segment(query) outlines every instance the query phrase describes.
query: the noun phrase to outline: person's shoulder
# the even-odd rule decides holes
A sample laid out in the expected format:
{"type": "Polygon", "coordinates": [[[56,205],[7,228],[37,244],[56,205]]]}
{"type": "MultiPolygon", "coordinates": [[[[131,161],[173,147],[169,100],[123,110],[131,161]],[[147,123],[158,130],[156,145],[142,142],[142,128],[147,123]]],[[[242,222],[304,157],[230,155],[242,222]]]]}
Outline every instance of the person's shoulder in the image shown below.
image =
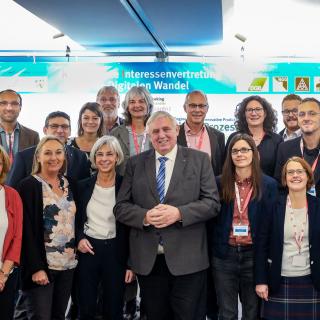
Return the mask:
{"type": "Polygon", "coordinates": [[[206,129],[210,132],[214,134],[218,137],[223,137],[225,136],[223,132],[217,129],[212,126],[208,125],[205,125],[206,129]]]}
{"type": "Polygon", "coordinates": [[[11,196],[12,197],[19,197],[19,194],[18,193],[14,188],[7,185],[5,185],[3,186],[6,194],[7,196],[7,194],[11,196]]]}
{"type": "Polygon", "coordinates": [[[23,125],[20,122],[19,125],[21,130],[24,134],[28,134],[36,136],[39,136],[39,133],[36,131],[23,125]]]}
{"type": "Polygon", "coordinates": [[[124,132],[128,132],[128,129],[127,129],[125,124],[122,124],[118,126],[113,129],[112,128],[111,134],[114,135],[118,135],[124,132]]]}
{"type": "Polygon", "coordinates": [[[262,176],[262,180],[263,184],[267,185],[265,186],[270,186],[276,188],[278,187],[278,183],[273,177],[263,174],[262,176]]]}
{"type": "Polygon", "coordinates": [[[97,178],[97,174],[96,173],[91,176],[83,179],[82,179],[78,181],[77,182],[77,186],[78,188],[82,188],[87,186],[93,183],[95,183],[95,182],[97,178]]]}
{"type": "Polygon", "coordinates": [[[30,175],[26,177],[19,182],[18,187],[19,191],[21,188],[25,188],[26,190],[30,190],[34,188],[34,187],[41,186],[41,182],[37,180],[34,176],[30,175]]]}
{"type": "Polygon", "coordinates": [[[296,137],[296,138],[285,141],[282,142],[279,147],[281,147],[281,149],[290,150],[290,149],[298,147],[299,149],[300,145],[301,137],[296,137]]]}
{"type": "Polygon", "coordinates": [[[268,133],[272,140],[279,143],[283,141],[283,137],[279,134],[275,132],[270,132],[268,133]]]}
{"type": "Polygon", "coordinates": [[[34,152],[35,154],[36,146],[32,146],[30,147],[29,147],[18,152],[17,154],[21,155],[22,157],[26,156],[31,155],[33,156],[34,152]]]}

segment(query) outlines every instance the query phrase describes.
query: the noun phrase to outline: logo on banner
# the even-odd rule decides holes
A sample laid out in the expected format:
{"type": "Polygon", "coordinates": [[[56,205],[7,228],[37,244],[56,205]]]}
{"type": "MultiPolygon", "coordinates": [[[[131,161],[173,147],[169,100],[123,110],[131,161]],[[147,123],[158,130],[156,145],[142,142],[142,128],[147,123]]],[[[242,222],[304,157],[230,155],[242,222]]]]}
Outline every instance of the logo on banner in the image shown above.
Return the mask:
{"type": "Polygon", "coordinates": [[[288,92],[288,76],[275,76],[277,77],[273,77],[273,92],[288,92]]]}
{"type": "Polygon", "coordinates": [[[310,77],[296,77],[295,80],[295,91],[302,92],[309,92],[310,90],[310,77]]]}
{"type": "Polygon", "coordinates": [[[267,81],[267,77],[257,77],[259,78],[254,78],[251,83],[248,89],[248,91],[267,91],[265,87],[266,87],[267,81]]]}
{"type": "Polygon", "coordinates": [[[320,92],[320,77],[318,76],[316,77],[314,77],[314,91],[316,92],[320,92]]]}

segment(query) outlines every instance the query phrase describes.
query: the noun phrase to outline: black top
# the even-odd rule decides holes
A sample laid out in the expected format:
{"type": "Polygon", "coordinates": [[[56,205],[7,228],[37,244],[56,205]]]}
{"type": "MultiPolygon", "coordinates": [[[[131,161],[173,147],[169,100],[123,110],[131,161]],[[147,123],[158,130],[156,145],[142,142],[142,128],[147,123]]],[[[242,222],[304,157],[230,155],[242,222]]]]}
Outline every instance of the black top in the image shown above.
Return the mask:
{"type": "MultiPolygon", "coordinates": [[[[262,140],[258,146],[257,147],[260,157],[260,166],[262,170],[266,175],[273,176],[276,164],[276,157],[279,144],[283,141],[283,139],[279,134],[272,132],[266,132],[262,140]]],[[[233,132],[229,137],[227,141],[226,147],[226,151],[227,149],[229,144],[234,135],[235,135],[241,132],[233,132]]]]}

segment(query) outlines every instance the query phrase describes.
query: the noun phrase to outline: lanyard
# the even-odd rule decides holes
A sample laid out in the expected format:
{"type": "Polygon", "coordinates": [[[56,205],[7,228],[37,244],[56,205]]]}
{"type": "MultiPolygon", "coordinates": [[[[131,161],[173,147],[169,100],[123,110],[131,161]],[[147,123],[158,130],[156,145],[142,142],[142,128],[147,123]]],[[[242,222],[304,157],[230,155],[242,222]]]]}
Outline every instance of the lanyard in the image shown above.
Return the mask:
{"type": "Polygon", "coordinates": [[[14,132],[6,134],[7,143],[8,147],[8,153],[11,165],[13,162],[13,153],[14,137],[14,132]]]}
{"type": "MultiPolygon", "coordinates": [[[[317,157],[314,161],[311,168],[312,168],[312,169],[313,174],[317,165],[320,153],[320,149],[317,157]]],[[[303,138],[301,138],[300,143],[300,147],[302,156],[304,159],[304,145],[303,138]]]]}
{"type": "Polygon", "coordinates": [[[133,125],[131,125],[132,132],[133,138],[136,154],[140,154],[138,153],[143,152],[145,147],[146,139],[146,137],[147,135],[145,130],[143,134],[143,139],[141,145],[140,152],[139,151],[139,146],[137,134],[133,125]]]}
{"type": "MultiPolygon", "coordinates": [[[[201,150],[202,145],[204,137],[205,126],[203,126],[201,130],[201,132],[199,140],[197,146],[196,144],[196,149],[199,150],[201,150]]],[[[186,137],[188,141],[188,147],[190,148],[191,145],[190,140],[190,136],[186,135],[186,137]]]]}
{"type": "Polygon", "coordinates": [[[306,201],[306,213],[305,220],[302,224],[300,232],[300,233],[298,236],[296,221],[295,221],[293,209],[291,204],[291,200],[288,194],[287,201],[287,206],[291,209],[290,212],[290,220],[293,226],[293,237],[296,243],[299,250],[299,254],[301,254],[302,241],[303,241],[304,234],[307,221],[308,211],[308,204],[306,201]]]}
{"type": "Polygon", "coordinates": [[[248,193],[242,208],[241,207],[240,194],[238,186],[236,182],[235,183],[235,187],[236,203],[239,211],[240,217],[239,215],[240,221],[240,225],[242,222],[242,214],[246,209],[247,208],[252,194],[253,190],[252,186],[248,193]]]}

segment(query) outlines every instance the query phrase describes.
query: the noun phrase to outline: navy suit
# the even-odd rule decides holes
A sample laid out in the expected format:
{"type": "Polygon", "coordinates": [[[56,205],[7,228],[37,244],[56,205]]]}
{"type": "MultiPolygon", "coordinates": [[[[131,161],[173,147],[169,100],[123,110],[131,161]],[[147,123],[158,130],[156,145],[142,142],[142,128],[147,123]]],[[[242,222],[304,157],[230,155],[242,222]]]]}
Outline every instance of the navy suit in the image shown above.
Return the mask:
{"type": "MultiPolygon", "coordinates": [[[[255,273],[255,280],[256,284],[268,284],[270,293],[276,293],[280,286],[281,282],[281,271],[284,236],[284,227],[287,193],[282,193],[277,202],[274,206],[273,210],[267,212],[267,214],[265,218],[264,227],[260,229],[260,232],[257,238],[255,254],[256,258],[255,273]]],[[[314,285],[317,290],[320,290],[320,199],[307,194],[308,210],[309,238],[311,277],[314,285]]]]}
{"type": "MultiPolygon", "coordinates": [[[[6,184],[12,187],[16,188],[17,184],[24,178],[31,174],[34,155],[36,149],[36,145],[16,153],[14,161],[12,167],[7,177],[6,184]]],[[[67,161],[67,172],[66,176],[72,181],[76,181],[90,176],[90,169],[88,160],[85,153],[73,147],[67,145],[65,146],[67,161]]]]}

